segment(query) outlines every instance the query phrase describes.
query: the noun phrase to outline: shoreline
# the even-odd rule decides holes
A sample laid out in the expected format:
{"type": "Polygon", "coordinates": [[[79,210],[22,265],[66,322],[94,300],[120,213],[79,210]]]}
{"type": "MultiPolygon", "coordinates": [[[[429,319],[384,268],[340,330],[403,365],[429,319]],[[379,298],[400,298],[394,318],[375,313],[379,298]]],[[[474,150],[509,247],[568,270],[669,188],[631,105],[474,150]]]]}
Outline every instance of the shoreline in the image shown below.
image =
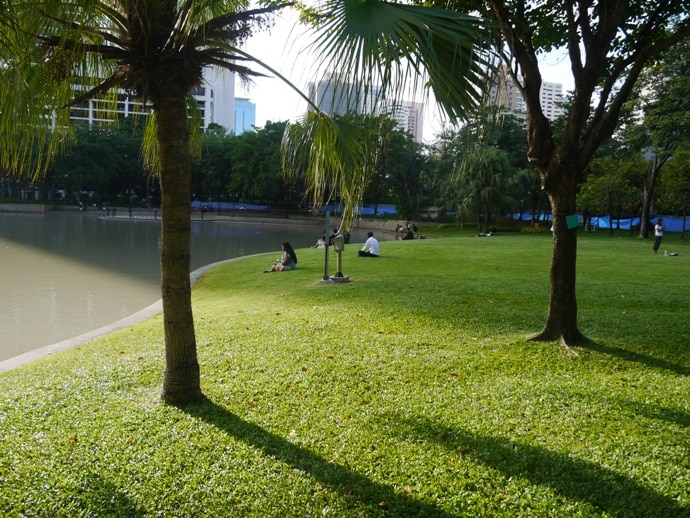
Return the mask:
{"type": "MultiPolygon", "coordinates": [[[[131,210],[124,208],[109,209],[105,211],[94,208],[84,211],[78,211],[71,207],[64,205],[52,205],[25,203],[6,203],[0,202],[0,217],[4,214],[25,214],[48,215],[52,212],[69,213],[125,221],[129,220],[134,221],[160,221],[160,209],[149,209],[137,208],[131,210]]],[[[227,222],[260,224],[309,226],[325,228],[325,216],[294,215],[290,216],[273,213],[259,214],[255,213],[242,215],[241,211],[209,213],[192,212],[191,222],[227,222]]],[[[393,220],[361,217],[354,220],[352,228],[359,228],[365,230],[377,230],[388,233],[394,233],[396,224],[405,223],[402,219],[393,220]]],[[[338,216],[333,216],[331,226],[337,225],[340,220],[338,216]]]]}
{"type": "MultiPolygon", "coordinates": [[[[0,361],[0,373],[6,372],[26,364],[75,347],[114,332],[131,327],[157,315],[162,312],[162,298],[147,307],[117,321],[68,339],[41,347],[6,360],[0,361]]],[[[264,254],[253,254],[246,256],[233,258],[209,264],[199,268],[189,274],[192,287],[202,274],[208,270],[222,264],[257,255],[266,255],[264,254]]]]}
{"type": "MultiPolygon", "coordinates": [[[[149,306],[109,324],[76,336],[26,352],[17,356],[0,361],[0,373],[6,372],[26,364],[75,347],[108,334],[133,326],[153,317],[162,312],[162,299],[158,300],[149,306]]],[[[325,229],[325,220],[324,216],[282,218],[254,216],[237,216],[217,214],[202,218],[192,218],[196,221],[242,223],[268,225],[284,224],[325,229]]],[[[394,234],[394,226],[398,221],[359,219],[353,227],[365,230],[379,231],[388,234],[394,234]]],[[[225,263],[261,254],[251,254],[251,255],[222,260],[201,267],[189,273],[192,286],[205,271],[225,263]]],[[[138,210],[121,216],[111,216],[107,218],[128,221],[154,220],[150,211],[138,210]]],[[[30,209],[20,212],[9,212],[14,213],[46,215],[51,211],[36,212],[30,209]]],[[[91,214],[96,217],[106,217],[102,212],[93,210],[91,214]]],[[[4,207],[8,204],[0,204],[0,215],[5,212],[4,207]]],[[[32,208],[32,204],[12,204],[32,208]]],[[[83,214],[76,210],[74,214],[83,214]]],[[[334,218],[334,224],[340,221],[334,218]]]]}

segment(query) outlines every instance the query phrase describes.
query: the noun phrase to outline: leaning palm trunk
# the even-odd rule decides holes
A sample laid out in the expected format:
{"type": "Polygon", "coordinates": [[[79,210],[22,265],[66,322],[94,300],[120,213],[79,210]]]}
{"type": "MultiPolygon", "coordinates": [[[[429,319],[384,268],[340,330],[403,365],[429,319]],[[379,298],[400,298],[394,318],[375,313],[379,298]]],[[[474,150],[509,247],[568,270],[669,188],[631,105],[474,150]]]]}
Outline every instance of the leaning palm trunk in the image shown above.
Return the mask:
{"type": "Polygon", "coordinates": [[[161,241],[161,283],[166,351],[166,361],[161,399],[167,402],[177,404],[199,400],[202,396],[200,388],[200,368],[197,360],[195,335],[192,314],[190,276],[191,196],[191,169],[190,138],[187,126],[187,115],[184,94],[178,99],[174,99],[154,108],[158,131],[157,135],[159,151],[162,210],[161,241]]]}

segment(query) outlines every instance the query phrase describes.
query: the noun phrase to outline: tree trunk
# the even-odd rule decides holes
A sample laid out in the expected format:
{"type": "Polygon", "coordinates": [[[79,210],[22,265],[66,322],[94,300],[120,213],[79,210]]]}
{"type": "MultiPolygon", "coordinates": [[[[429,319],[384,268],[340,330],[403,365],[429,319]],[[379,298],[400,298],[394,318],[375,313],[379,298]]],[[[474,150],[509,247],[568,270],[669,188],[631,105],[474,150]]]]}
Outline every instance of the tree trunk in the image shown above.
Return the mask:
{"type": "Polygon", "coordinates": [[[577,240],[577,229],[568,229],[567,225],[566,216],[575,213],[575,200],[576,184],[570,187],[565,180],[557,186],[557,190],[548,193],[553,215],[553,238],[552,259],[550,273],[551,288],[547,318],[543,330],[531,340],[544,341],[554,341],[559,340],[566,345],[575,344],[585,339],[577,327],[576,270],[577,240]]]}
{"type": "Polygon", "coordinates": [[[651,218],[651,206],[653,199],[655,188],[661,167],[666,162],[655,158],[649,176],[643,175],[643,199],[639,238],[647,238],[649,233],[649,222],[651,218]]]}
{"type": "Polygon", "coordinates": [[[607,195],[608,199],[609,211],[609,232],[610,236],[613,236],[613,218],[614,220],[613,208],[612,193],[610,190],[607,195]]]}
{"type": "Polygon", "coordinates": [[[487,202],[484,213],[484,233],[487,234],[489,233],[490,219],[490,206],[487,202]]]}
{"type": "Polygon", "coordinates": [[[191,300],[190,265],[191,227],[191,170],[190,139],[187,126],[187,115],[184,96],[177,101],[166,103],[162,106],[157,105],[154,111],[158,128],[158,142],[161,167],[160,179],[161,193],[161,280],[166,358],[163,387],[161,397],[166,403],[183,404],[203,399],[200,384],[200,369],[198,363],[191,300]]]}

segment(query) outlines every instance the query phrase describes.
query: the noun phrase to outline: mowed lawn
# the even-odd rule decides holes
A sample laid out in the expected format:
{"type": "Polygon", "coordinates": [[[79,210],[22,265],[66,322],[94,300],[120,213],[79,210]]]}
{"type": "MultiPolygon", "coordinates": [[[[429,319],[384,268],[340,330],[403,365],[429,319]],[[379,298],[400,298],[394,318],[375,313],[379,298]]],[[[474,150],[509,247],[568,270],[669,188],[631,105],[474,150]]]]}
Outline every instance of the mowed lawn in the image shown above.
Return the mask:
{"type": "MultiPolygon", "coordinates": [[[[208,271],[194,287],[195,320],[205,402],[184,407],[167,406],[158,401],[164,358],[161,317],[0,375],[0,514],[6,516],[325,517],[623,516],[690,517],[690,244],[668,233],[661,248],[679,256],[652,255],[651,242],[622,234],[581,234],[578,251],[579,326],[590,341],[569,350],[560,344],[527,341],[544,324],[548,303],[551,235],[512,234],[483,238],[425,229],[431,239],[382,243],[380,259],[356,258],[357,244],[345,247],[342,272],[350,277],[350,284],[322,285],[324,250],[298,249],[299,267],[296,271],[263,274],[280,252],[230,262],[208,271]]],[[[335,273],[335,255],[331,253],[331,273],[335,273]]]]}

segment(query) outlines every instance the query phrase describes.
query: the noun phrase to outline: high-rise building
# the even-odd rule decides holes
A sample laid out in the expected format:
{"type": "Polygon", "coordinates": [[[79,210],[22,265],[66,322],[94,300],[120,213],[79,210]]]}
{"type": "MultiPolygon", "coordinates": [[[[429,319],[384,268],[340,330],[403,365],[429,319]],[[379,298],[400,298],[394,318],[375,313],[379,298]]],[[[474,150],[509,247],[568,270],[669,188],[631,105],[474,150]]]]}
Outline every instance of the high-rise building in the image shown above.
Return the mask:
{"type": "MultiPolygon", "coordinates": [[[[192,92],[200,112],[201,125],[205,130],[212,122],[232,131],[235,125],[234,119],[235,115],[235,82],[233,73],[215,67],[206,69],[203,84],[192,92]]],[[[70,116],[72,120],[84,121],[90,124],[113,120],[112,103],[102,98],[95,98],[76,106],[72,107],[70,116]]],[[[117,93],[117,117],[144,116],[149,114],[150,110],[128,93],[122,90],[117,93]]]]}
{"type": "Polygon", "coordinates": [[[239,135],[247,131],[253,130],[256,124],[256,104],[252,103],[248,98],[235,98],[234,104],[235,106],[234,129],[235,135],[239,135]]]}
{"type": "MultiPolygon", "coordinates": [[[[519,118],[526,118],[527,114],[525,102],[521,92],[505,65],[498,72],[495,80],[490,92],[490,103],[497,106],[502,106],[510,113],[519,118]]],[[[550,120],[554,120],[563,114],[563,108],[559,105],[563,100],[563,85],[559,83],[543,82],[540,91],[540,101],[544,115],[550,120]]]]}
{"type": "Polygon", "coordinates": [[[326,73],[321,81],[309,84],[309,98],[324,112],[330,115],[343,115],[349,112],[362,113],[387,114],[396,121],[397,125],[401,130],[411,133],[417,142],[422,142],[424,104],[408,101],[394,101],[380,98],[380,91],[376,89],[361,93],[355,85],[339,81],[330,74],[326,73]]]}
{"type": "Polygon", "coordinates": [[[377,105],[377,112],[380,114],[388,114],[389,117],[395,120],[399,129],[411,134],[416,142],[421,143],[423,135],[423,122],[424,104],[410,101],[399,101],[395,102],[388,100],[381,100],[377,105]]]}
{"type": "MultiPolygon", "coordinates": [[[[371,104],[371,100],[375,93],[367,95],[358,91],[355,85],[341,81],[330,73],[326,73],[320,81],[316,82],[310,82],[308,86],[308,95],[312,102],[322,111],[330,115],[343,115],[350,112],[361,114],[369,111],[371,104]]],[[[309,110],[313,110],[310,105],[309,110]]]]}

